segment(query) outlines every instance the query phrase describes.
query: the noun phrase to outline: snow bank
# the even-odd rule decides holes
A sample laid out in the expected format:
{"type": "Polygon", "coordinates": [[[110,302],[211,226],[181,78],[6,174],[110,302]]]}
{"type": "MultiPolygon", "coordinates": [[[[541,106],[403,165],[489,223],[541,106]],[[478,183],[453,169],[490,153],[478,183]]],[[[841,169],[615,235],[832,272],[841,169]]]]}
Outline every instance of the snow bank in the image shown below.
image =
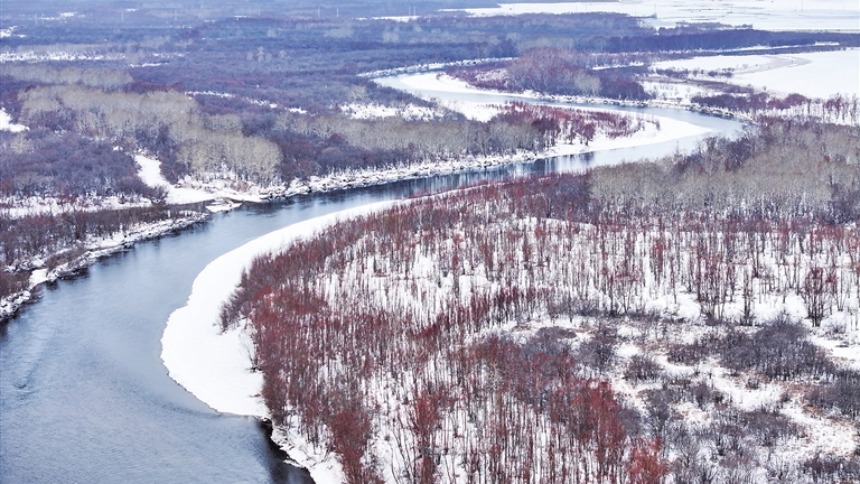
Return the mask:
{"type": "MultiPolygon", "coordinates": [[[[244,329],[234,329],[222,334],[219,325],[220,308],[238,285],[242,273],[257,256],[279,250],[292,241],[309,236],[340,220],[374,212],[392,206],[394,202],[379,202],[304,221],[269,233],[215,259],[195,279],[187,304],[170,315],[162,340],[162,359],[171,377],[199,399],[217,411],[260,417],[268,417],[268,412],[259,393],[262,386],[262,375],[250,370],[252,346],[244,329]]],[[[338,468],[324,452],[305,445],[294,448],[292,456],[300,465],[309,467],[316,483],[341,482],[338,468]],[[296,451],[303,448],[302,456],[296,451]]],[[[288,439],[295,445],[298,435],[288,434],[288,439]]]]}

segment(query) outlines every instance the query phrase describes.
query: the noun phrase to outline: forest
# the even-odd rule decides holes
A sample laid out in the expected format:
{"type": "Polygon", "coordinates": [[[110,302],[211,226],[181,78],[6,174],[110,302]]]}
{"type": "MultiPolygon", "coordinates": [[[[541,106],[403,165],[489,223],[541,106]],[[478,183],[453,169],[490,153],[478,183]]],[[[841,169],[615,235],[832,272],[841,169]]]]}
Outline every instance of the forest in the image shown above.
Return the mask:
{"type": "Polygon", "coordinates": [[[254,346],[254,366],[264,374],[263,396],[277,424],[298,429],[308,439],[335,451],[350,482],[848,482],[860,478],[856,436],[860,426],[860,373],[815,343],[822,338],[842,338],[860,331],[860,181],[858,128],[772,119],[735,140],[709,139],[694,153],[655,162],[596,169],[585,174],[522,179],[412,200],[382,213],[338,224],[277,254],[257,258],[221,315],[224,330],[247,323],[254,346]]]}
{"type": "MultiPolygon", "coordinates": [[[[275,423],[335,455],[349,483],[613,483],[860,482],[860,370],[840,356],[860,335],[860,106],[856,97],[809,98],[705,80],[682,108],[743,119],[750,123],[737,137],[704,139],[692,153],[569,174],[511,180],[415,198],[382,213],[343,223],[254,262],[221,312],[220,330],[248,330],[254,369],[264,376],[260,395],[275,423]]],[[[559,145],[632,136],[660,125],[641,116],[519,102],[496,106],[484,121],[373,82],[378,74],[431,70],[480,88],[559,99],[643,106],[661,102],[647,87],[652,62],[697,56],[813,52],[860,47],[858,32],[770,31],[716,24],[651,28],[637,18],[607,13],[474,17],[439,9],[496,5],[490,1],[430,0],[413,5],[389,0],[352,0],[323,5],[308,0],[180,3],[69,0],[58,13],[54,1],[4,2],[0,16],[0,116],[16,127],[0,131],[0,320],[13,314],[6,302],[27,293],[38,271],[55,278],[73,275],[102,253],[97,248],[109,238],[124,244],[187,227],[208,217],[204,204],[169,205],[166,188],[145,184],[135,155],[151,156],[172,188],[196,184],[280,189],[315,177],[465,159],[536,157],[559,145]],[[370,106],[396,115],[361,115],[370,106]]],[[[663,69],[655,74],[680,81],[691,73],[663,69]]]]}
{"type": "MultiPolygon", "coordinates": [[[[534,67],[587,93],[641,99],[641,89],[630,73],[594,74],[594,58],[611,65],[638,60],[640,55],[620,52],[602,40],[655,34],[627,16],[606,14],[474,19],[452,14],[426,15],[411,23],[358,19],[349,12],[399,13],[399,6],[388,2],[358,1],[341,4],[339,11],[299,2],[279,5],[250,2],[240,7],[220,1],[192,8],[165,8],[149,3],[131,9],[109,3],[71,2],[68,15],[48,16],[46,2],[7,5],[1,13],[11,26],[0,42],[0,109],[23,130],[0,130],[0,223],[4,228],[4,281],[3,298],[28,284],[27,257],[42,258],[51,251],[73,251],[85,239],[96,239],[100,231],[70,233],[64,219],[97,217],[84,211],[109,210],[104,219],[115,220],[114,231],[138,222],[138,215],[123,206],[170,215],[164,208],[166,191],[143,184],[133,155],[143,153],[160,160],[161,173],[171,184],[223,182],[231,186],[287,186],[295,180],[358,169],[381,169],[437,160],[538,153],[561,142],[588,143],[597,136],[626,137],[644,128],[641,118],[510,104],[489,121],[477,121],[371,82],[363,73],[412,65],[489,57],[512,59],[510,69],[527,75],[534,67]],[[431,119],[392,117],[360,119],[343,110],[346,105],[376,105],[434,110],[431,119]],[[46,226],[43,241],[35,245],[20,228],[46,226]],[[44,205],[67,213],[45,213],[44,205]],[[565,76],[553,65],[561,61],[565,76]]],[[[778,34],[769,42],[813,43],[821,38],[778,34]]],[[[558,90],[560,85],[537,84],[525,75],[519,88],[558,90]]],[[[849,44],[855,38],[848,34],[837,41],[849,44]]],[[[701,32],[686,31],[677,35],[705,35],[701,32]]],[[[762,42],[753,34],[747,42],[762,42]]]]}
{"type": "MultiPolygon", "coordinates": [[[[425,15],[412,22],[361,19],[310,10],[300,2],[282,10],[253,2],[243,6],[256,14],[227,17],[217,13],[229,6],[221,2],[207,3],[207,9],[176,9],[173,17],[152,7],[127,10],[105,5],[97,12],[122,16],[119,28],[111,16],[98,16],[84,8],[75,16],[49,21],[28,20],[27,12],[40,8],[39,4],[15,6],[5,13],[27,33],[3,38],[0,107],[29,130],[0,138],[7,160],[1,168],[3,196],[118,193],[129,197],[154,197],[134,179],[130,155],[141,150],[161,160],[163,175],[174,184],[189,178],[204,182],[218,178],[270,186],[344,170],[381,167],[442,158],[503,155],[517,150],[539,152],[552,142],[545,128],[557,123],[552,119],[529,120],[506,115],[485,123],[464,118],[461,114],[443,110],[431,120],[356,119],[340,110],[346,104],[432,107],[406,94],[379,86],[361,74],[406,66],[477,59],[497,59],[494,63],[449,71],[479,86],[645,102],[651,97],[641,86],[641,73],[650,61],[689,49],[736,49],[752,47],[839,48],[860,45],[860,35],[848,33],[770,32],[747,29],[687,26],[655,31],[644,27],[636,19],[615,14],[543,15],[473,18],[452,14],[425,15]],[[59,147],[66,144],[78,145],[97,170],[81,169],[59,147]]],[[[754,113],[764,107],[810,107],[815,103],[795,97],[778,100],[759,99],[753,92],[696,98],[697,105],[754,113]]],[[[397,10],[391,2],[358,1],[341,5],[344,13],[357,9],[397,10]]],[[[856,98],[828,105],[850,120],[857,116],[856,98]]]]}

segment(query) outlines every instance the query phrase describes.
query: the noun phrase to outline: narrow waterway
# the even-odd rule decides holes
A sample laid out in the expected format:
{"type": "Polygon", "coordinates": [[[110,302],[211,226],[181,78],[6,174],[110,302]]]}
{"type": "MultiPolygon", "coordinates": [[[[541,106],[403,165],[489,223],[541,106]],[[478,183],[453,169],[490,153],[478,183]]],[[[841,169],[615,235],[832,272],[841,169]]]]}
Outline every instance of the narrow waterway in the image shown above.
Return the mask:
{"type": "MultiPolygon", "coordinates": [[[[535,173],[561,172],[667,154],[695,146],[697,139],[689,138],[667,143],[546,160],[503,168],[396,183],[379,187],[297,197],[284,203],[249,207],[216,216],[209,222],[176,235],[137,245],[133,250],[99,262],[80,277],[45,289],[39,302],[23,309],[18,317],[0,329],[0,482],[121,482],[125,483],[254,482],[306,482],[306,473],[288,466],[269,442],[264,428],[254,419],[214,412],[169,378],[160,358],[160,341],[168,316],[187,300],[194,278],[213,259],[261,235],[303,220],[373,202],[450,189],[479,181],[535,173]]],[[[718,133],[734,132],[740,123],[680,111],[644,109],[643,114],[658,114],[708,127],[718,133]]]]}

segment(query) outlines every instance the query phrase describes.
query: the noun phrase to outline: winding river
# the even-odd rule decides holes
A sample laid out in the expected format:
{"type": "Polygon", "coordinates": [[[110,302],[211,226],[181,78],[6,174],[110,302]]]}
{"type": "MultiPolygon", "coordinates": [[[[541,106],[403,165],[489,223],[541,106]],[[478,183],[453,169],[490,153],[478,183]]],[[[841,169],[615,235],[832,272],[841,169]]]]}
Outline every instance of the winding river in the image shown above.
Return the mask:
{"type": "MultiPolygon", "coordinates": [[[[209,222],[174,236],[139,244],[132,250],[97,263],[81,276],[45,289],[39,302],[23,309],[18,317],[0,329],[0,482],[121,482],[125,483],[254,482],[308,482],[307,473],[283,463],[283,456],[269,443],[266,431],[256,419],[214,412],[169,378],[160,358],[160,340],[169,314],[185,303],[196,275],[213,259],[253,239],[296,222],[369,203],[446,190],[481,181],[534,173],[562,172],[687,150],[697,144],[699,136],[646,146],[557,158],[493,169],[395,183],[378,187],[296,197],[282,203],[249,207],[216,216],[209,222]]],[[[733,133],[741,124],[684,111],[644,108],[635,111],[685,121],[721,133],[733,133]]]]}

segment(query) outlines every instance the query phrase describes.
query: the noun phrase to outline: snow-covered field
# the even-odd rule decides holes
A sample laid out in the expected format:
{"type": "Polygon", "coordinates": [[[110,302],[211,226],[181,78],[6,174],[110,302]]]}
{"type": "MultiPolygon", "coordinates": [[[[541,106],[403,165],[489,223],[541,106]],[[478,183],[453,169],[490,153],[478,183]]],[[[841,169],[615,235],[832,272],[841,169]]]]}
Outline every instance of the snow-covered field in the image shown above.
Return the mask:
{"type": "MultiPolygon", "coordinates": [[[[162,358],[170,376],[198,398],[217,411],[267,418],[268,412],[259,394],[262,384],[262,374],[251,371],[250,351],[252,347],[242,327],[222,334],[219,325],[220,308],[228,299],[238,284],[242,273],[256,256],[281,250],[291,242],[311,235],[340,220],[378,211],[390,206],[392,202],[381,202],[316,218],[289,226],[256,239],[212,261],[195,279],[187,304],[170,315],[162,340],[162,358]]],[[[297,441],[298,435],[289,435],[283,442],[297,464],[309,467],[316,483],[342,482],[341,474],[335,460],[322,449],[314,449],[297,441]]]]}
{"type": "Polygon", "coordinates": [[[503,3],[497,7],[462,9],[469,14],[476,16],[518,15],[539,13],[560,14],[596,12],[621,13],[641,18],[654,27],[671,27],[681,23],[701,23],[716,22],[735,26],[750,25],[757,29],[770,30],[809,30],[860,31],[860,7],[856,0],[745,0],[717,1],[709,0],[622,0],[602,2],[503,3]]]}
{"type": "Polygon", "coordinates": [[[686,59],[658,62],[652,65],[652,69],[672,69],[698,72],[693,79],[718,80],[743,86],[748,86],[780,95],[798,93],[811,98],[829,98],[838,94],[845,96],[860,96],[860,48],[835,51],[793,54],[765,55],[718,56],[703,56],[686,59]],[[708,75],[712,70],[721,74],[715,77],[708,75]],[[731,77],[723,75],[731,72],[731,77]]]}

